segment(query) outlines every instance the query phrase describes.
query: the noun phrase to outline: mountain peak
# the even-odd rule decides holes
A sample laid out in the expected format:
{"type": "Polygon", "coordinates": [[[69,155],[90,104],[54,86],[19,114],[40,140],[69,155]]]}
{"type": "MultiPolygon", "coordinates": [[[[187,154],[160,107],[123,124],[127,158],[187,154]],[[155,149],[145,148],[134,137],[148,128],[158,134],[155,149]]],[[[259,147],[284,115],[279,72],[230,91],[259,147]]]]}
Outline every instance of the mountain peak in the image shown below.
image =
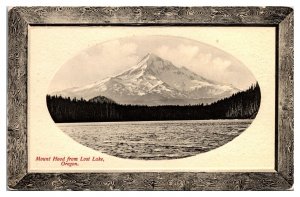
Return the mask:
{"type": "Polygon", "coordinates": [[[143,62],[141,61],[145,62],[157,60],[164,60],[155,54],[153,53],[147,53],[146,56],[144,56],[140,62],[143,62]]]}
{"type": "Polygon", "coordinates": [[[153,53],[147,53],[138,64],[138,67],[143,68],[147,70],[149,69],[153,71],[153,69],[157,71],[162,69],[163,70],[165,69],[176,68],[171,62],[165,59],[164,59],[153,53]]]}
{"type": "Polygon", "coordinates": [[[228,85],[222,84],[208,80],[184,67],[177,67],[170,61],[162,58],[153,53],[147,53],[137,64],[126,71],[116,76],[83,87],[56,93],[62,95],[88,99],[92,99],[96,102],[102,102],[106,101],[102,96],[108,98],[112,98],[115,102],[123,104],[146,104],[150,105],[173,104],[184,104],[212,102],[231,95],[238,91],[233,87],[228,85]]]}
{"type": "Polygon", "coordinates": [[[182,66],[181,69],[186,70],[190,71],[188,70],[190,69],[188,69],[184,66],[182,66]]]}

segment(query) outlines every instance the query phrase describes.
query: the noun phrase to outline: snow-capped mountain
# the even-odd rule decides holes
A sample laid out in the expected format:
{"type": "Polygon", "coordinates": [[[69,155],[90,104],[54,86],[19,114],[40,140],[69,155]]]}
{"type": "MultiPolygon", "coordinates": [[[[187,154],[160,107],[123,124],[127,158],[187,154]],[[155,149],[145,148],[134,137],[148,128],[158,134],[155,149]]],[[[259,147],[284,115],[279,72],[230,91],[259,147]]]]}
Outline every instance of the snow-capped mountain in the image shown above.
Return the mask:
{"type": "Polygon", "coordinates": [[[215,82],[204,78],[191,71],[184,67],[179,68],[173,65],[173,63],[167,60],[161,58],[154,54],[147,54],[139,63],[128,70],[116,76],[105,79],[82,87],[72,88],[57,92],[52,93],[52,95],[57,95],[81,98],[88,99],[86,100],[99,96],[105,96],[121,104],[135,104],[158,105],[169,105],[174,104],[178,105],[191,104],[209,103],[231,95],[239,91],[238,89],[232,86],[215,82]]]}

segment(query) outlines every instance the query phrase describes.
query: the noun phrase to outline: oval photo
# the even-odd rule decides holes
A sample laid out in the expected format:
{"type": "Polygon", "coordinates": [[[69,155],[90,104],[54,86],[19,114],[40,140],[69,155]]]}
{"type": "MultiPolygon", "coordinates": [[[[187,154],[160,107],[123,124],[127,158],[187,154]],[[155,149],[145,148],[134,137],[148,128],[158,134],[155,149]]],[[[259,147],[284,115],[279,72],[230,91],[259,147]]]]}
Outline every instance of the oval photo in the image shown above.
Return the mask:
{"type": "Polygon", "coordinates": [[[80,144],[109,155],[127,159],[156,160],[176,159],[192,156],[215,149],[231,141],[249,127],[259,110],[261,95],[258,83],[253,75],[245,65],[230,54],[214,47],[197,41],[179,37],[167,36],[136,36],[108,41],[101,43],[84,50],[65,63],[56,74],[51,82],[46,99],[49,112],[53,120],[60,129],[80,144]]]}

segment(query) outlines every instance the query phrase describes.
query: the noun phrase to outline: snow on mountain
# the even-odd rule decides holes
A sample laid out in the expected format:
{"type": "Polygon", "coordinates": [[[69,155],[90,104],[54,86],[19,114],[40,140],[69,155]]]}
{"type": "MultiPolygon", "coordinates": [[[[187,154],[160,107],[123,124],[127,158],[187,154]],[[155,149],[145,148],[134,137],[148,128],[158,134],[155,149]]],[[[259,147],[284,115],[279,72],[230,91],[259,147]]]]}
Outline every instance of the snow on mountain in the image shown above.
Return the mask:
{"type": "Polygon", "coordinates": [[[110,98],[120,104],[136,104],[159,105],[164,105],[175,104],[179,105],[190,104],[209,103],[231,95],[239,91],[238,89],[232,86],[215,82],[202,77],[184,67],[179,68],[174,66],[172,62],[163,59],[154,54],[149,53],[136,65],[124,72],[116,76],[105,79],[82,87],[72,88],[57,92],[52,93],[52,95],[57,95],[89,99],[99,96],[104,96],[110,98]]]}

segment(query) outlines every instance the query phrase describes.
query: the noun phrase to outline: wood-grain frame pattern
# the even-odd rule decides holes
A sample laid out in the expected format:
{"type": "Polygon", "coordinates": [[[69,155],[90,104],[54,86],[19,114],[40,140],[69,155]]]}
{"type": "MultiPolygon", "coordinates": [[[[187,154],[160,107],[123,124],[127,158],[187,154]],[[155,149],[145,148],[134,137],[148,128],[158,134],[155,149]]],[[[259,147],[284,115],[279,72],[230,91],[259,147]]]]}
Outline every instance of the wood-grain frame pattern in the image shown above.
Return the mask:
{"type": "Polygon", "coordinates": [[[15,7],[8,11],[8,59],[7,82],[8,86],[7,99],[7,116],[8,120],[7,131],[7,180],[9,190],[290,190],[293,186],[293,170],[294,138],[293,132],[294,125],[293,108],[294,104],[293,95],[293,80],[294,52],[293,44],[294,40],[293,9],[286,7],[15,7]],[[94,25],[92,26],[111,25],[134,26],[142,25],[169,26],[221,26],[269,26],[276,27],[276,118],[276,172],[272,173],[242,172],[213,172],[209,173],[199,172],[175,172],[169,173],[165,172],[81,173],[28,173],[27,124],[27,105],[28,31],[28,27],[36,25],[41,26],[47,25],[60,26],[94,25]]]}

